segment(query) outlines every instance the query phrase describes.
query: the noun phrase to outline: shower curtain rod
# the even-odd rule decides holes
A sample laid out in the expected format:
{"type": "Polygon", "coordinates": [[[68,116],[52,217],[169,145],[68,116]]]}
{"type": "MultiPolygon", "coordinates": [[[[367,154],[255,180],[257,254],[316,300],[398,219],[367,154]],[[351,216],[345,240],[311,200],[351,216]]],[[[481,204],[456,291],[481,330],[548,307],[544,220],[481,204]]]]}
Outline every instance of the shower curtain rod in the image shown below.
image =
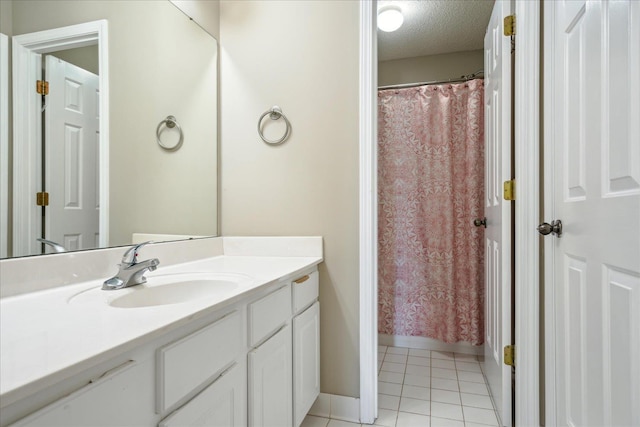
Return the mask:
{"type": "Polygon", "coordinates": [[[450,83],[454,83],[465,82],[476,78],[480,75],[484,75],[484,70],[479,70],[471,74],[462,76],[457,79],[453,79],[436,81],[422,82],[402,84],[379,86],[377,90],[392,89],[397,89],[414,87],[426,85],[430,85],[450,83]]]}

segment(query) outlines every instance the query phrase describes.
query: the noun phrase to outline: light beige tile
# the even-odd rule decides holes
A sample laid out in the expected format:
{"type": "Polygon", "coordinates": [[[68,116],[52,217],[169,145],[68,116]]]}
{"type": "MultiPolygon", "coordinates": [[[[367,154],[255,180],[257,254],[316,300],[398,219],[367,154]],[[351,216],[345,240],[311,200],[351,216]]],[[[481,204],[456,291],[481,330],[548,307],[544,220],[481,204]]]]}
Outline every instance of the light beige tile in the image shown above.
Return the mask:
{"type": "Polygon", "coordinates": [[[467,406],[480,408],[489,409],[493,410],[494,408],[491,400],[489,396],[485,395],[473,394],[465,393],[461,393],[461,397],[463,406],[467,406]]]}
{"type": "Polygon", "coordinates": [[[387,347],[387,353],[398,354],[407,355],[409,350],[408,348],[400,347],[387,347]]]}
{"type": "Polygon", "coordinates": [[[432,378],[431,383],[431,389],[440,389],[454,391],[459,391],[458,381],[454,380],[445,379],[439,378],[432,378]]]}
{"type": "Polygon", "coordinates": [[[430,366],[431,362],[430,358],[413,356],[409,355],[407,361],[407,363],[413,365],[426,366],[430,366]]]}
{"type": "Polygon", "coordinates": [[[430,358],[432,353],[428,350],[418,349],[409,349],[409,356],[415,356],[419,357],[430,358]]]}
{"type": "Polygon", "coordinates": [[[433,368],[432,366],[431,371],[431,376],[434,378],[442,378],[446,379],[457,380],[458,378],[456,371],[453,369],[433,368]]]}
{"type": "Polygon", "coordinates": [[[478,361],[478,359],[477,355],[468,354],[460,353],[455,353],[454,356],[456,360],[473,361],[478,361]]]}
{"type": "MultiPolygon", "coordinates": [[[[475,372],[459,371],[458,374],[458,380],[461,381],[473,382],[482,383],[484,384],[485,382],[484,376],[480,373],[475,372]]],[[[433,373],[432,376],[434,376],[433,373]]],[[[384,365],[383,368],[384,370],[384,365]]]]}
{"type": "Polygon", "coordinates": [[[467,421],[465,423],[465,427],[487,427],[487,424],[483,424],[467,421]]]}
{"type": "Polygon", "coordinates": [[[454,354],[451,352],[432,351],[431,354],[432,359],[439,359],[454,360],[454,354]]]}
{"type": "Polygon", "coordinates": [[[340,420],[332,419],[329,422],[327,427],[361,427],[362,425],[358,423],[354,423],[340,420]]]}
{"type": "Polygon", "coordinates": [[[300,427],[326,427],[330,420],[327,418],[320,417],[309,415],[307,415],[304,419],[300,427]]]}
{"type": "Polygon", "coordinates": [[[384,409],[378,409],[378,417],[373,425],[381,426],[390,427],[396,427],[396,421],[398,412],[396,411],[384,409]]]}
{"type": "Polygon", "coordinates": [[[456,366],[454,360],[438,359],[433,359],[431,365],[432,367],[450,369],[456,370],[456,366]]]}
{"type": "Polygon", "coordinates": [[[431,392],[431,400],[435,402],[447,403],[461,405],[461,400],[460,393],[455,391],[442,390],[438,389],[432,389],[431,392]]]}
{"type": "Polygon", "coordinates": [[[415,398],[416,399],[429,400],[430,396],[430,389],[425,387],[421,387],[408,385],[404,385],[402,389],[402,396],[405,397],[415,398]]]}
{"type": "Polygon", "coordinates": [[[464,421],[462,409],[462,405],[456,405],[444,403],[436,402],[431,402],[431,415],[435,417],[442,418],[452,419],[457,420],[464,421]]]}
{"type": "Polygon", "coordinates": [[[430,423],[430,417],[428,416],[410,413],[404,412],[399,412],[396,424],[396,427],[429,427],[430,423]]]}
{"type": "Polygon", "coordinates": [[[384,361],[387,362],[397,363],[406,364],[407,362],[407,356],[405,355],[388,353],[390,354],[385,354],[384,361]]]}
{"type": "Polygon", "coordinates": [[[402,388],[402,384],[390,383],[378,381],[378,392],[381,394],[385,394],[389,395],[400,396],[401,394],[402,388]]]}
{"type": "Polygon", "coordinates": [[[405,373],[412,374],[427,376],[432,375],[430,374],[431,368],[427,366],[410,365],[407,365],[405,373]]]}
{"type": "Polygon", "coordinates": [[[495,411],[487,409],[475,408],[465,406],[463,408],[465,420],[469,422],[487,425],[495,426],[499,425],[495,413],[495,411]]]}
{"type": "Polygon", "coordinates": [[[456,360],[455,362],[456,368],[459,371],[465,371],[476,372],[480,373],[481,371],[480,365],[478,362],[474,362],[460,361],[456,360]]]}
{"type": "Polygon", "coordinates": [[[378,351],[381,352],[386,352],[387,346],[382,345],[378,345],[378,351]]]}
{"type": "Polygon", "coordinates": [[[487,387],[485,383],[476,383],[463,381],[459,381],[460,392],[467,393],[486,395],[488,395],[488,391],[487,387]]]}
{"type": "Polygon", "coordinates": [[[421,375],[415,374],[404,374],[404,385],[411,385],[425,387],[430,387],[430,382],[431,380],[430,376],[421,375]]]}
{"type": "Polygon", "coordinates": [[[402,384],[404,379],[404,375],[402,373],[398,373],[383,371],[382,370],[379,374],[378,379],[380,381],[393,383],[402,384]]]}
{"type": "Polygon", "coordinates": [[[431,417],[431,427],[466,427],[467,425],[463,421],[448,419],[433,417],[431,417]]]}
{"type": "Polygon", "coordinates": [[[388,362],[384,361],[382,365],[381,370],[383,371],[400,373],[404,374],[406,366],[405,364],[388,362]]]}
{"type": "Polygon", "coordinates": [[[402,397],[400,401],[400,411],[414,413],[424,415],[430,415],[430,401],[426,400],[417,399],[406,397],[402,397]]]}
{"type": "Polygon", "coordinates": [[[389,395],[379,394],[378,397],[378,408],[385,409],[397,411],[399,406],[400,398],[399,396],[393,396],[389,395]]]}

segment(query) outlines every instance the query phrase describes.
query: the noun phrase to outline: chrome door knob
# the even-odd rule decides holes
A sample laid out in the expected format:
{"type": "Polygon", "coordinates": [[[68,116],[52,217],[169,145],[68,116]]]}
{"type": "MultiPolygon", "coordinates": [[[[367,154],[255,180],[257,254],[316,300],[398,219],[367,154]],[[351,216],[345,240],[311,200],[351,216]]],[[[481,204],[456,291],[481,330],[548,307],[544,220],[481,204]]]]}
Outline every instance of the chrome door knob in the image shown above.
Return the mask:
{"type": "Polygon", "coordinates": [[[541,224],[537,227],[538,232],[543,235],[553,234],[557,237],[560,237],[562,233],[562,224],[561,220],[555,220],[550,224],[545,222],[541,224]]]}
{"type": "Polygon", "coordinates": [[[484,226],[485,229],[487,226],[486,217],[485,217],[481,219],[479,218],[474,220],[473,222],[476,227],[484,226]]]}

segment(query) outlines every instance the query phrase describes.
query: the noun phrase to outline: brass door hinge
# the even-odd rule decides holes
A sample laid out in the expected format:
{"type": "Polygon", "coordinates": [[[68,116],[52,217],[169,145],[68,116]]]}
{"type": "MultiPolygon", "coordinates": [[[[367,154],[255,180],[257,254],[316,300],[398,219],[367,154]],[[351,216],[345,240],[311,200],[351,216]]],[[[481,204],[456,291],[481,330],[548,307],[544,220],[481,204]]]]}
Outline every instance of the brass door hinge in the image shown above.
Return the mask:
{"type": "Polygon", "coordinates": [[[515,180],[509,180],[504,182],[503,187],[503,196],[504,200],[511,201],[515,200],[515,180]]]}
{"type": "Polygon", "coordinates": [[[38,94],[44,95],[48,95],[49,91],[49,82],[42,80],[37,80],[36,85],[36,89],[38,94]]]}
{"type": "Polygon", "coordinates": [[[504,347],[504,364],[510,366],[515,366],[515,346],[513,345],[508,345],[504,347]]]}
{"type": "Polygon", "coordinates": [[[38,192],[36,195],[37,202],[37,206],[48,206],[49,204],[49,193],[47,192],[38,192]]]}
{"type": "Polygon", "coordinates": [[[505,37],[506,36],[513,36],[516,34],[515,19],[515,15],[509,15],[504,18],[503,24],[504,32],[505,37]]]}

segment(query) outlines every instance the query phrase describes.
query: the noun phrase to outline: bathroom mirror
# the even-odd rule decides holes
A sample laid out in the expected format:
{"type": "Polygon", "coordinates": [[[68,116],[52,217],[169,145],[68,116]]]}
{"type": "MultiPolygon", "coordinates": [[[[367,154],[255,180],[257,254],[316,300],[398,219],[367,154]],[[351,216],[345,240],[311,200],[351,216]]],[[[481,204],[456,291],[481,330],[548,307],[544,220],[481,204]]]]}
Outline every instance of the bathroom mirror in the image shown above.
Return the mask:
{"type": "MultiPolygon", "coordinates": [[[[2,221],[3,257],[35,255],[54,252],[35,240],[40,237],[55,241],[71,251],[132,244],[134,233],[150,234],[156,240],[217,235],[217,41],[168,0],[2,0],[2,33],[8,36],[10,46],[13,37],[84,24],[106,21],[106,31],[94,39],[70,45],[75,49],[60,47],[38,51],[47,76],[60,80],[67,90],[80,84],[75,76],[55,77],[53,64],[64,63],[105,80],[108,100],[107,114],[101,114],[98,107],[104,94],[75,100],[93,108],[95,122],[108,118],[108,127],[79,127],[55,111],[55,102],[44,95],[42,141],[26,149],[18,143],[24,140],[21,126],[15,124],[21,113],[10,109],[8,121],[15,123],[4,144],[8,146],[8,176],[0,190],[9,196],[1,198],[6,219],[2,221]],[[73,216],[61,219],[50,213],[56,204],[70,211],[93,211],[79,219],[73,216]],[[30,170],[39,188],[31,195],[21,183],[26,169],[30,170]],[[183,134],[183,144],[173,151],[163,149],[157,141],[158,135],[165,144],[172,145],[180,130],[183,134]],[[36,192],[48,192],[49,206],[36,208],[36,192]],[[108,76],[103,76],[98,65],[102,46],[106,52],[108,76]],[[26,164],[16,158],[16,152],[30,151],[33,161],[26,164]],[[48,130],[57,124],[62,129],[60,140],[55,143],[48,130]],[[16,204],[29,202],[34,215],[22,215],[16,204]],[[90,222],[82,236],[72,230],[81,220],[90,222]],[[168,128],[164,119],[173,115],[179,126],[168,128]]],[[[60,90],[50,81],[49,93],[60,90]]],[[[36,81],[24,83],[36,89],[36,81]]],[[[60,108],[64,112],[70,108],[65,104],[60,108]]]]}

